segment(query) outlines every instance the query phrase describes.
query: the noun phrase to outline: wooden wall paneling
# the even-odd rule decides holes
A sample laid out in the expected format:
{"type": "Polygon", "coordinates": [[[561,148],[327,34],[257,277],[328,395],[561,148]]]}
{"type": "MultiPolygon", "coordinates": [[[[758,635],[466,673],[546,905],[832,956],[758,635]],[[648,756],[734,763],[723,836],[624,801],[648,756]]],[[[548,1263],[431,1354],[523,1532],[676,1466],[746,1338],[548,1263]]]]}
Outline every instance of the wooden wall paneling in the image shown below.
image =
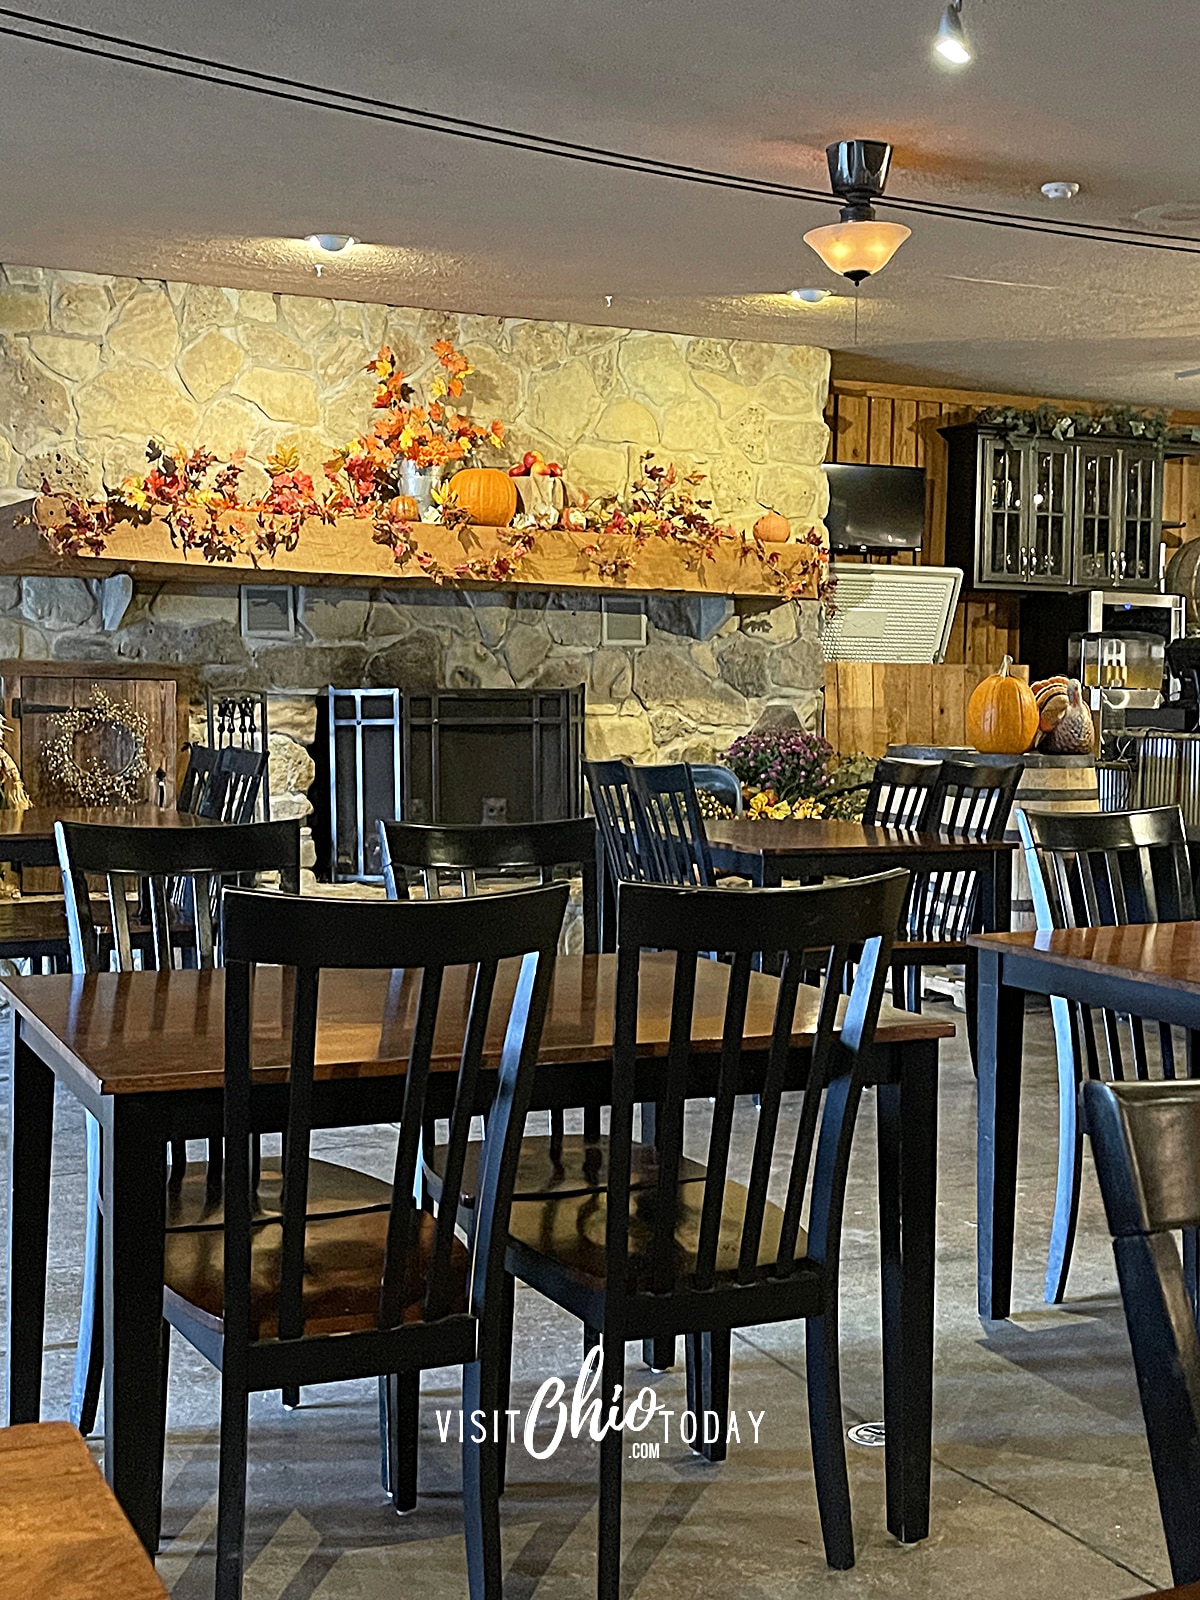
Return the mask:
{"type": "Polygon", "coordinates": [[[837,411],[836,461],[841,462],[864,463],[868,460],[869,440],[869,403],[866,396],[839,395],[837,411]]]}
{"type": "Polygon", "coordinates": [[[904,742],[933,743],[933,704],[935,668],[931,665],[913,664],[907,670],[907,729],[904,742]]]}
{"type": "Polygon", "coordinates": [[[893,404],[892,437],[892,463],[899,466],[915,466],[919,464],[917,457],[918,444],[917,427],[917,402],[910,400],[895,400],[893,404]]]}
{"type": "Polygon", "coordinates": [[[869,399],[868,459],[871,464],[894,465],[893,444],[893,402],[888,396],[876,396],[869,399]]]}
{"type": "Polygon", "coordinates": [[[961,744],[965,738],[965,706],[966,700],[963,669],[957,671],[945,670],[937,675],[933,687],[932,744],[950,746],[961,744]]]}

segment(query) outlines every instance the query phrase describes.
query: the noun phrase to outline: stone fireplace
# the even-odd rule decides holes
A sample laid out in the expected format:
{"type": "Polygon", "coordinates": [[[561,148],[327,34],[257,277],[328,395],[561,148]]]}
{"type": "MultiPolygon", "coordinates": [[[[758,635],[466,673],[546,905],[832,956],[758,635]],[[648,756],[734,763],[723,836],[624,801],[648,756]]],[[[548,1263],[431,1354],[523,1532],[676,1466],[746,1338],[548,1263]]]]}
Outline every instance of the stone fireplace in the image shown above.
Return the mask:
{"type": "MultiPolygon", "coordinates": [[[[706,474],[717,515],[744,528],[771,504],[803,528],[824,514],[828,354],[814,348],[462,315],[9,266],[0,279],[0,501],[24,499],[47,477],[55,487],[87,494],[142,466],[146,437],[208,445],[224,455],[245,446],[251,482],[270,451],[292,444],[315,475],[332,449],[364,427],[374,384],[361,368],[384,340],[422,372],[435,337],[450,336],[477,368],[471,387],[482,411],[504,417],[513,443],[563,461],[569,479],[591,494],[620,490],[645,450],[706,474]]],[[[251,689],[268,692],[273,816],[308,815],[319,698],[329,685],[414,690],[586,688],[585,748],[588,756],[707,760],[781,704],[810,724],[819,717],[822,675],[816,605],[664,594],[647,596],[647,642],[642,648],[602,645],[599,598],[579,591],[312,588],[298,594],[298,632],[294,641],[247,640],[239,629],[238,587],[199,561],[189,583],[136,584],[125,610],[115,610],[96,580],[0,576],[0,657],[71,662],[177,662],[192,669],[200,692],[191,737],[205,738],[204,690],[251,689]]]]}

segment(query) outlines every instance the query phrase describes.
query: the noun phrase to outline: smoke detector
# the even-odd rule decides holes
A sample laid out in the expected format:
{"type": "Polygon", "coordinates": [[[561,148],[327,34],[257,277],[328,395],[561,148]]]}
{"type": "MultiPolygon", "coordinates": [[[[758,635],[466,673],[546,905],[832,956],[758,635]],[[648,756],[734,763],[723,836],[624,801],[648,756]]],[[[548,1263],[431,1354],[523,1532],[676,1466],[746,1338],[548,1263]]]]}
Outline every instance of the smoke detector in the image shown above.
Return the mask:
{"type": "Polygon", "coordinates": [[[1080,185],[1073,181],[1050,181],[1041,185],[1041,193],[1046,199],[1057,202],[1068,201],[1074,199],[1080,191],[1080,185]]]}

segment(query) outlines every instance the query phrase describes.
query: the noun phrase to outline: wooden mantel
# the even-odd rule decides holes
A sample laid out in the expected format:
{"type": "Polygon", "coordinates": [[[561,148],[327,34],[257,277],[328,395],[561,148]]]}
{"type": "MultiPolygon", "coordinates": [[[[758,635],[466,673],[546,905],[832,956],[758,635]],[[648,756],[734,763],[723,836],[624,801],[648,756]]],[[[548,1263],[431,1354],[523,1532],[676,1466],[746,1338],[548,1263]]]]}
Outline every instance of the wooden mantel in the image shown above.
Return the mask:
{"type": "MultiPolygon", "coordinates": [[[[389,549],[373,541],[371,522],[344,517],[331,524],[309,520],[295,551],[256,563],[247,551],[232,561],[212,564],[173,545],[164,522],[157,517],[145,524],[119,523],[112,528],[104,556],[56,557],[35,526],[19,518],[49,514],[48,504],[34,500],[0,509],[0,575],[105,577],[120,572],[148,582],[261,583],[375,588],[429,586],[431,580],[414,561],[397,566],[389,549]]],[[[536,549],[522,561],[517,574],[501,583],[454,579],[455,586],[478,588],[574,589],[629,593],[668,592],[747,597],[778,596],[779,587],[752,549],[721,548],[713,561],[700,561],[667,540],[652,540],[635,553],[630,538],[604,536],[605,553],[632,556],[634,568],[627,577],[602,576],[582,549],[595,540],[592,534],[554,530],[538,533],[536,549]]],[[[423,524],[414,530],[415,539],[447,572],[463,562],[508,554],[502,538],[512,530],[473,526],[457,533],[438,524],[423,524]]],[[[806,581],[805,598],[816,598],[818,578],[810,546],[788,544],[768,547],[778,552],[780,572],[790,581],[806,581]]]]}

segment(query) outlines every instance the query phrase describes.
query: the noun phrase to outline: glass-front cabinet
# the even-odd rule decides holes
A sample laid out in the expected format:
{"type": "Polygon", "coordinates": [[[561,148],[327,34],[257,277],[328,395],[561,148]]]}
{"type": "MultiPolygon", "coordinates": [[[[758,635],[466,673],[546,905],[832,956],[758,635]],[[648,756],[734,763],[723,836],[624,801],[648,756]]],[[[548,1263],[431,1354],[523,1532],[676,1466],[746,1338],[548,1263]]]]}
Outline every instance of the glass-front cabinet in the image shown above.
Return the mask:
{"type": "Polygon", "coordinates": [[[1157,587],[1159,578],[1163,489],[1161,456],[1155,449],[1129,446],[1122,451],[1119,484],[1120,513],[1123,519],[1123,539],[1120,554],[1118,580],[1120,587],[1157,587]]]}
{"type": "Polygon", "coordinates": [[[1072,580],[1072,515],[1073,459],[1069,445],[1059,441],[1037,440],[1025,453],[1029,476],[1029,506],[1026,566],[1026,579],[1031,583],[1060,586],[1072,580]]]}
{"type": "Polygon", "coordinates": [[[962,566],[979,588],[1156,589],[1159,581],[1162,504],[1162,448],[1150,441],[1109,437],[1053,438],[1042,435],[1012,434],[973,425],[957,425],[942,430],[950,445],[947,490],[946,560],[962,566]]]}
{"type": "Polygon", "coordinates": [[[980,559],[984,582],[1015,582],[1024,580],[1027,559],[1024,536],[1023,496],[1025,473],[1024,451],[1001,438],[988,436],[980,438],[980,502],[979,509],[981,544],[980,559]]]}
{"type": "Polygon", "coordinates": [[[1122,531],[1117,509],[1117,490],[1119,450],[1117,446],[1089,440],[1076,445],[1075,554],[1075,582],[1087,589],[1116,584],[1122,531]]]}

